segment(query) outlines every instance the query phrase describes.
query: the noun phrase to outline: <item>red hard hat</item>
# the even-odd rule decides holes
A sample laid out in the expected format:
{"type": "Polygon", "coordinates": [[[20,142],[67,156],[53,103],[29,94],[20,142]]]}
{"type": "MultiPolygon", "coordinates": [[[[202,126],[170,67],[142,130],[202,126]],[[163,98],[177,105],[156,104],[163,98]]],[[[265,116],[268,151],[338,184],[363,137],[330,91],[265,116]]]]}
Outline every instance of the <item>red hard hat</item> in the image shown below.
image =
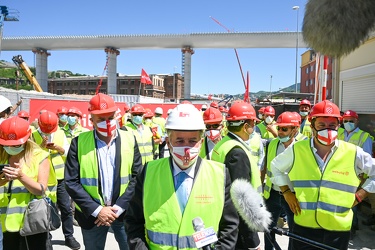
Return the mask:
{"type": "Polygon", "coordinates": [[[275,113],[275,109],[271,106],[266,106],[264,109],[264,114],[267,115],[273,115],[274,117],[275,113]]]}
{"type": "Polygon", "coordinates": [[[58,127],[58,118],[56,114],[50,111],[46,111],[41,114],[38,119],[38,123],[40,130],[44,133],[50,134],[56,131],[58,127]]]}
{"type": "Polygon", "coordinates": [[[64,106],[62,106],[58,108],[56,112],[57,115],[62,114],[67,114],[68,113],[68,109],[64,106]]]}
{"type": "Polygon", "coordinates": [[[349,110],[347,110],[347,112],[346,110],[342,116],[342,118],[351,117],[358,119],[358,115],[355,111],[349,110]]]}
{"type": "Polygon", "coordinates": [[[205,124],[217,124],[222,122],[222,115],[220,111],[216,108],[211,107],[204,111],[203,115],[203,119],[205,124]]]}
{"type": "Polygon", "coordinates": [[[145,110],[144,118],[152,118],[154,115],[152,111],[150,111],[152,110],[148,108],[146,109],[145,110]]]}
{"type": "Polygon", "coordinates": [[[140,114],[144,114],[146,111],[143,106],[139,104],[135,104],[131,109],[130,113],[133,114],[133,113],[140,114]]]}
{"type": "Polygon", "coordinates": [[[28,112],[24,110],[20,110],[22,111],[19,111],[17,115],[19,116],[17,117],[24,118],[30,118],[30,116],[28,112]]]}
{"type": "Polygon", "coordinates": [[[337,117],[335,118],[341,119],[340,111],[336,104],[333,103],[327,100],[324,100],[314,105],[309,115],[309,120],[311,121],[312,118],[319,117],[337,117]]]}
{"type": "Polygon", "coordinates": [[[29,124],[29,122],[17,116],[12,117],[4,120],[0,125],[0,144],[6,146],[12,146],[24,144],[27,141],[31,134],[31,130],[29,124]]]}
{"type": "MultiPolygon", "coordinates": [[[[286,111],[286,112],[281,113],[278,117],[276,123],[277,126],[298,126],[300,125],[300,121],[299,120],[293,112],[286,111]]],[[[298,117],[300,117],[299,114],[298,117]]]]}
{"type": "Polygon", "coordinates": [[[131,109],[130,108],[127,103],[124,103],[124,111],[127,112],[131,109]]]}
{"type": "Polygon", "coordinates": [[[82,112],[80,111],[81,110],[75,107],[71,107],[70,109],[69,107],[67,114],[74,114],[80,117],[82,117],[82,112]]]}
{"type": "Polygon", "coordinates": [[[261,107],[258,111],[260,114],[264,114],[264,111],[265,107],[261,107]]]}
{"type": "Polygon", "coordinates": [[[223,113],[227,113],[228,111],[228,109],[227,108],[223,106],[219,106],[219,111],[223,113]]]}
{"type": "Polygon", "coordinates": [[[302,122],[300,114],[296,112],[292,112],[295,116],[299,123],[299,125],[301,125],[301,121],[302,122]]]}
{"type": "Polygon", "coordinates": [[[114,101],[111,97],[107,95],[102,93],[99,93],[90,99],[88,111],[92,114],[103,114],[107,113],[116,112],[118,107],[116,106],[114,101]]]}
{"type": "Polygon", "coordinates": [[[217,109],[218,107],[218,103],[216,102],[211,102],[210,105],[210,107],[215,108],[217,109]]]}
{"type": "Polygon", "coordinates": [[[307,105],[311,107],[311,104],[309,100],[305,99],[303,101],[302,99],[299,105],[301,106],[302,105],[307,105]]]}
{"type": "Polygon", "coordinates": [[[235,102],[230,108],[227,115],[227,121],[231,121],[248,120],[258,120],[256,116],[256,113],[253,107],[249,103],[241,101],[237,102],[235,102]]]}

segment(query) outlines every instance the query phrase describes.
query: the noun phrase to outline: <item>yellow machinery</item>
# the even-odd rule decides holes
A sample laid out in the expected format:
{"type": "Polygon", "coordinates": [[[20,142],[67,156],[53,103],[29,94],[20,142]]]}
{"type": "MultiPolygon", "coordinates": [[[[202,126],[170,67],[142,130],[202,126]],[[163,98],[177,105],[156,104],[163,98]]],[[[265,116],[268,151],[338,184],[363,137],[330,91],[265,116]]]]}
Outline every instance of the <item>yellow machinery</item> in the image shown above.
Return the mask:
{"type": "Polygon", "coordinates": [[[30,69],[27,65],[23,60],[21,55],[17,55],[12,58],[13,61],[19,69],[21,69],[24,74],[32,85],[34,86],[35,90],[39,92],[43,92],[43,90],[36,79],[34,75],[30,69]]]}

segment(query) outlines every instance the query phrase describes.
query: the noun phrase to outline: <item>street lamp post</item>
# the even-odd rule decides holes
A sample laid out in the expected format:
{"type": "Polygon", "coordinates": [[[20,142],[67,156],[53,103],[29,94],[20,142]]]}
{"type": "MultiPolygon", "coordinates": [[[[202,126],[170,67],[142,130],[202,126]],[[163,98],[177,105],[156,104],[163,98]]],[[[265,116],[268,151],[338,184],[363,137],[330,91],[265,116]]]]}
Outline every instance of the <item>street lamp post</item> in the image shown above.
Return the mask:
{"type": "Polygon", "coordinates": [[[295,91],[297,94],[297,77],[298,65],[297,60],[298,62],[298,41],[299,43],[298,38],[299,34],[298,33],[298,29],[299,23],[298,25],[299,15],[299,6],[293,6],[292,10],[297,10],[297,22],[296,27],[297,25],[296,42],[296,50],[295,67],[295,91]]]}
{"type": "Polygon", "coordinates": [[[272,96],[272,77],[274,76],[270,75],[270,90],[269,94],[271,99],[272,99],[271,94],[272,96]]]}

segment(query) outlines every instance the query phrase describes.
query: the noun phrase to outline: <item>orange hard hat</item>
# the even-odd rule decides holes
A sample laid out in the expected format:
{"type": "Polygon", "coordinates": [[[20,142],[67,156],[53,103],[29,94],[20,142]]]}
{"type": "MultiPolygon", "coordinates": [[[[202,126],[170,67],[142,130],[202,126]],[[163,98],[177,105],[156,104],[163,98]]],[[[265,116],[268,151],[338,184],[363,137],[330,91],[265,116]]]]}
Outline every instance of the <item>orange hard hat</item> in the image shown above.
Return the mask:
{"type": "Polygon", "coordinates": [[[58,118],[56,114],[50,111],[46,111],[41,114],[40,115],[38,119],[38,124],[41,131],[48,134],[52,133],[56,131],[58,127],[58,118]]]}
{"type": "Polygon", "coordinates": [[[271,106],[267,106],[263,109],[265,110],[263,111],[265,115],[273,115],[274,117],[275,113],[275,109],[271,106]]]}
{"type": "Polygon", "coordinates": [[[68,109],[64,106],[62,106],[58,108],[56,112],[57,115],[62,114],[67,114],[68,113],[68,109]]]}
{"type": "Polygon", "coordinates": [[[311,104],[309,100],[305,99],[303,101],[302,99],[299,105],[301,106],[302,105],[307,105],[311,107],[311,104]]]}
{"type": "MultiPolygon", "coordinates": [[[[282,126],[280,127],[287,126],[298,126],[300,125],[300,121],[299,120],[293,112],[286,111],[286,112],[281,113],[278,117],[276,123],[277,126],[282,126]]],[[[300,117],[299,114],[298,117],[300,117]]]]}
{"type": "Polygon", "coordinates": [[[148,108],[146,109],[145,110],[144,118],[152,118],[154,115],[152,111],[150,111],[152,110],[148,108]]]}
{"type": "Polygon", "coordinates": [[[347,110],[347,112],[346,110],[342,116],[342,118],[352,117],[358,119],[358,115],[355,111],[349,110],[347,110]]]}
{"type": "Polygon", "coordinates": [[[28,112],[24,110],[20,110],[22,111],[19,111],[17,115],[19,116],[17,117],[24,118],[30,118],[30,116],[28,112]]]}
{"type": "Polygon", "coordinates": [[[99,93],[90,99],[88,111],[92,114],[103,114],[107,113],[116,112],[118,107],[116,106],[114,101],[113,98],[108,95],[101,93],[99,93]]]}
{"type": "Polygon", "coordinates": [[[135,104],[131,109],[130,113],[133,114],[144,114],[146,111],[143,106],[139,104],[135,104]]]}
{"type": "Polygon", "coordinates": [[[265,107],[261,107],[258,111],[260,114],[264,114],[264,111],[265,107]]]}
{"type": "Polygon", "coordinates": [[[210,107],[215,108],[217,109],[218,107],[218,103],[216,102],[211,102],[210,105],[210,107]]]}
{"type": "Polygon", "coordinates": [[[12,117],[4,120],[0,125],[0,145],[8,146],[12,146],[24,144],[27,141],[31,134],[31,130],[29,124],[29,122],[17,116],[12,117]]]}
{"type": "Polygon", "coordinates": [[[311,122],[311,119],[318,117],[334,117],[340,119],[341,119],[340,111],[336,104],[333,103],[327,100],[324,100],[314,105],[309,115],[309,119],[311,122]]]}
{"type": "Polygon", "coordinates": [[[236,102],[232,105],[228,111],[227,117],[227,121],[232,121],[249,120],[258,120],[256,116],[256,114],[255,110],[252,106],[252,105],[246,102],[240,101],[241,102],[236,102]]]}
{"type": "Polygon", "coordinates": [[[82,117],[82,112],[80,111],[81,110],[75,107],[71,107],[70,109],[69,107],[67,114],[74,114],[80,117],[82,117]]]}
{"type": "Polygon", "coordinates": [[[216,124],[221,123],[223,118],[221,112],[216,108],[211,107],[204,111],[203,115],[203,119],[205,124],[216,124]]]}

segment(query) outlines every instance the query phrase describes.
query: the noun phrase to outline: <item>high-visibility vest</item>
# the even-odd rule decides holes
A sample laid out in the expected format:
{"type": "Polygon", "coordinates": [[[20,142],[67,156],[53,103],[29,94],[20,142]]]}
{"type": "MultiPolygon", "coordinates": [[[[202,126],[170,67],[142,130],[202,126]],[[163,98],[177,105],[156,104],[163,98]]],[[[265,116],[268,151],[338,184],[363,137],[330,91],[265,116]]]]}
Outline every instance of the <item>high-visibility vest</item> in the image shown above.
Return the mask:
{"type": "Polygon", "coordinates": [[[265,199],[268,199],[270,196],[271,189],[272,187],[272,183],[270,178],[272,177],[271,167],[270,164],[272,160],[276,157],[277,152],[277,148],[280,142],[281,141],[277,138],[275,138],[269,143],[267,153],[266,151],[267,156],[267,160],[266,164],[267,168],[267,172],[266,183],[265,182],[264,188],[263,195],[265,199]]]}
{"type": "Polygon", "coordinates": [[[207,148],[207,137],[204,137],[203,143],[202,143],[200,151],[199,156],[204,159],[208,159],[208,161],[210,157],[209,156],[209,152],[206,151],[208,151],[207,148]]]}
{"type": "MultiPolygon", "coordinates": [[[[267,126],[264,121],[256,125],[259,129],[260,130],[260,134],[261,138],[266,139],[270,139],[275,138],[273,134],[267,130],[266,126],[267,126]]],[[[276,130],[276,126],[274,122],[273,121],[272,125],[275,130],[276,130]]]]}
{"type": "Polygon", "coordinates": [[[143,166],[144,164],[153,160],[153,147],[152,145],[153,135],[150,128],[146,126],[145,126],[141,134],[137,129],[137,127],[133,125],[135,124],[129,123],[125,126],[131,129],[129,130],[132,131],[136,139],[139,149],[139,151],[142,157],[142,162],[143,166]]]}
{"type": "Polygon", "coordinates": [[[66,124],[64,128],[63,129],[65,133],[67,139],[70,145],[72,139],[78,136],[80,133],[89,131],[89,129],[82,127],[81,124],[78,123],[77,127],[72,131],[70,129],[69,124],[66,124]]]}
{"type": "MultiPolygon", "coordinates": [[[[105,204],[101,195],[100,196],[101,190],[99,190],[99,170],[95,142],[94,131],[90,131],[79,134],[78,138],[78,161],[80,165],[80,183],[88,194],[100,205],[104,206],[105,204]]],[[[134,154],[134,137],[132,133],[128,131],[117,130],[119,136],[121,141],[121,155],[116,155],[116,157],[121,157],[120,174],[120,197],[125,192],[131,177],[134,154]]],[[[75,207],[81,211],[77,204],[75,207]]],[[[115,179],[118,176],[114,176],[115,179]]]]}
{"type": "Polygon", "coordinates": [[[143,206],[145,222],[146,238],[150,249],[154,250],[158,249],[197,249],[192,236],[195,233],[192,225],[192,220],[198,216],[204,221],[205,228],[212,227],[217,233],[225,202],[225,168],[223,164],[202,159],[200,167],[195,177],[193,186],[184,211],[182,215],[175,190],[173,176],[170,164],[170,157],[153,161],[148,164],[145,176],[143,196],[143,206]]]}
{"type": "MultiPolygon", "coordinates": [[[[0,187],[0,208],[1,214],[0,214],[2,229],[3,232],[19,232],[22,225],[23,225],[24,213],[26,209],[29,202],[34,198],[40,198],[40,196],[36,196],[30,193],[24,185],[18,180],[12,180],[11,190],[9,193],[9,183],[5,185],[0,187]]],[[[31,161],[26,163],[22,170],[24,174],[32,179],[37,182],[38,178],[39,165],[42,161],[48,157],[48,153],[38,147],[33,150],[33,156],[31,159],[31,161]]],[[[46,195],[51,198],[55,203],[56,199],[56,190],[57,182],[56,177],[53,172],[52,176],[50,173],[48,180],[48,193],[46,190],[46,195]]],[[[0,162],[3,164],[7,164],[8,160],[0,162]]],[[[53,169],[52,167],[49,169],[53,169]]]]}
{"type": "Polygon", "coordinates": [[[305,121],[303,125],[303,126],[300,127],[300,131],[301,133],[309,138],[311,138],[312,134],[312,131],[310,126],[311,124],[306,115],[305,121]]]}
{"type": "Polygon", "coordinates": [[[165,126],[166,122],[166,120],[162,117],[153,117],[152,122],[159,125],[163,134],[163,136],[166,132],[165,126]]]}
{"type": "MultiPolygon", "coordinates": [[[[66,159],[66,157],[55,150],[43,149],[48,152],[49,152],[49,160],[55,171],[57,180],[61,180],[64,179],[64,170],[66,159]]],[[[53,139],[53,143],[59,146],[63,146],[65,134],[63,130],[59,128],[54,133],[53,139]]],[[[43,142],[43,138],[42,137],[38,131],[33,131],[32,135],[36,143],[39,145],[43,142]]]]}
{"type": "Polygon", "coordinates": [[[313,152],[310,146],[310,139],[293,144],[294,158],[294,163],[288,175],[292,183],[301,208],[301,214],[294,217],[295,223],[302,226],[312,228],[320,228],[335,231],[349,231],[352,225],[353,213],[351,208],[355,199],[355,194],[360,183],[360,181],[356,174],[354,165],[356,158],[356,146],[352,144],[340,141],[338,147],[325,167],[323,174],[317,163],[313,152]]]}
{"type": "MultiPolygon", "coordinates": [[[[151,129],[153,136],[153,138],[154,140],[159,139],[161,138],[161,134],[160,136],[158,132],[159,125],[151,121],[149,122],[144,122],[144,126],[145,125],[151,129]]],[[[154,155],[158,155],[159,153],[159,144],[155,143],[153,149],[154,155]]]]}
{"type": "Polygon", "coordinates": [[[250,153],[251,166],[258,166],[259,158],[260,157],[259,152],[261,145],[263,148],[263,144],[261,142],[261,137],[259,133],[256,132],[255,131],[249,141],[249,146],[251,150],[250,153]]]}
{"type": "Polygon", "coordinates": [[[299,132],[298,133],[295,138],[296,141],[307,140],[308,138],[310,138],[305,135],[299,132]]]}
{"type": "Polygon", "coordinates": [[[230,151],[235,147],[239,147],[243,149],[247,155],[251,166],[247,166],[250,168],[251,174],[251,178],[250,182],[254,188],[255,189],[260,193],[262,193],[262,187],[259,170],[256,163],[254,166],[251,159],[251,155],[250,148],[246,146],[240,142],[236,140],[232,139],[229,136],[225,136],[221,141],[216,144],[213,150],[212,154],[211,159],[218,162],[223,163],[225,162],[225,158],[229,151],[230,151]]]}
{"type": "MultiPolygon", "coordinates": [[[[364,131],[359,129],[358,131],[354,132],[354,134],[350,137],[348,142],[363,148],[363,145],[369,137],[373,140],[372,136],[368,133],[364,131]]],[[[342,129],[338,131],[338,137],[336,137],[340,140],[344,140],[345,139],[345,135],[344,134],[345,130],[343,129],[342,129]]]]}

